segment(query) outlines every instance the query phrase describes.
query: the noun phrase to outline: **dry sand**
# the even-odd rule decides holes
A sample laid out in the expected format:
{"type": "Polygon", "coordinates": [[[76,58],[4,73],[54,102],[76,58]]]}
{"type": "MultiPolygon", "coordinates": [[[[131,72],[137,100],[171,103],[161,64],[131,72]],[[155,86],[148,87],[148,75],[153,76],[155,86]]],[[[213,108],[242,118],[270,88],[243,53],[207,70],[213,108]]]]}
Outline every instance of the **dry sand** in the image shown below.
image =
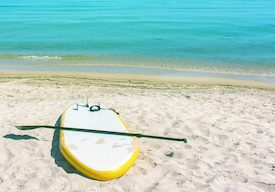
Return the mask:
{"type": "Polygon", "coordinates": [[[0,116],[0,191],[18,191],[22,192],[39,191],[129,191],[227,191],[248,191],[275,191],[275,90],[232,86],[202,85],[174,81],[150,80],[149,78],[111,77],[89,74],[45,73],[0,71],[0,86],[1,109],[0,116]],[[84,101],[88,97],[91,104],[99,102],[104,106],[115,108],[132,131],[151,134],[182,137],[187,137],[188,144],[146,139],[138,139],[141,150],[138,159],[135,164],[125,175],[118,179],[104,182],[88,179],[80,174],[63,159],[58,148],[58,133],[51,130],[45,130],[19,131],[13,126],[21,124],[43,124],[54,125],[65,108],[78,101],[84,101]]]}

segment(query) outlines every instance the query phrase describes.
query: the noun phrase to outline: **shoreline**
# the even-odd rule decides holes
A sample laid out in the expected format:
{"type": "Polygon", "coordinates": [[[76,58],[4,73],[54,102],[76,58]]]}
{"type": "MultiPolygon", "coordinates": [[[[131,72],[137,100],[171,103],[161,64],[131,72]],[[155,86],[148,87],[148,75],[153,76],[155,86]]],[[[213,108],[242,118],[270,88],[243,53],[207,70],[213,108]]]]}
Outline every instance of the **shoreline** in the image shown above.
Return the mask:
{"type": "Polygon", "coordinates": [[[135,81],[138,82],[136,86],[141,85],[148,84],[148,85],[152,84],[157,85],[165,84],[169,84],[176,87],[189,85],[206,86],[227,86],[238,87],[255,88],[262,89],[275,90],[275,83],[271,83],[249,80],[232,79],[228,78],[214,77],[185,77],[161,75],[136,74],[114,73],[85,72],[58,71],[46,71],[24,70],[6,70],[0,69],[1,80],[6,78],[17,79],[23,79],[21,78],[29,79],[33,79],[37,78],[41,80],[46,80],[50,78],[55,80],[66,84],[66,80],[70,79],[72,81],[82,83],[86,83],[90,81],[88,80],[99,81],[114,82],[123,83],[124,85],[134,83],[135,81]]]}
{"type": "Polygon", "coordinates": [[[275,83],[275,63],[263,61],[259,63],[257,63],[250,61],[236,61],[232,62],[228,61],[187,59],[175,58],[167,58],[145,57],[147,56],[139,57],[135,56],[131,57],[130,56],[92,55],[0,55],[0,69],[17,70],[35,70],[64,71],[87,71],[115,73],[117,72],[124,73],[154,74],[178,76],[210,76],[241,79],[244,78],[251,80],[255,79],[261,81],[267,81],[275,83]]]}

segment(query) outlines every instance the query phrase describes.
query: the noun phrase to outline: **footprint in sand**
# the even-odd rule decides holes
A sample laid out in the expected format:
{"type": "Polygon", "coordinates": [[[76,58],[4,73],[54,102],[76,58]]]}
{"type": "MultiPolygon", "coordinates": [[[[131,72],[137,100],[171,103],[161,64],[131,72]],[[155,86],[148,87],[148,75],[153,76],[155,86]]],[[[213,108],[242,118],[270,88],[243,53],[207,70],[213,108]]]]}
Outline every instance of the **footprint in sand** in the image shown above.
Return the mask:
{"type": "Polygon", "coordinates": [[[157,179],[153,184],[148,187],[146,191],[148,192],[159,191],[169,191],[172,189],[175,191],[182,191],[182,189],[187,180],[187,179],[183,174],[176,172],[168,172],[170,173],[166,173],[157,179]]]}
{"type": "Polygon", "coordinates": [[[189,169],[196,170],[200,168],[198,165],[198,162],[197,161],[193,159],[194,160],[191,159],[187,161],[187,166],[189,169]]]}
{"type": "Polygon", "coordinates": [[[192,149],[192,146],[187,144],[185,145],[185,149],[192,149]]]}
{"type": "Polygon", "coordinates": [[[147,175],[147,173],[146,169],[142,168],[143,167],[138,167],[138,171],[143,175],[147,175]]]}

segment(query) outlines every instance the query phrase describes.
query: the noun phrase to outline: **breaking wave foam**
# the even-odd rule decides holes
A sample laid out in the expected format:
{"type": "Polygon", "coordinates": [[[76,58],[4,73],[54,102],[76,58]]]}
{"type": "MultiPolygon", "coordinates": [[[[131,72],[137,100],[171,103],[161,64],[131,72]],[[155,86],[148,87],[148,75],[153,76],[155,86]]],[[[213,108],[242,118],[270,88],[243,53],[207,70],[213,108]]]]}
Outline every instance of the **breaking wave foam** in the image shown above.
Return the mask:
{"type": "Polygon", "coordinates": [[[22,59],[38,60],[60,60],[63,58],[59,56],[40,56],[32,55],[30,56],[20,56],[17,58],[22,59]]]}

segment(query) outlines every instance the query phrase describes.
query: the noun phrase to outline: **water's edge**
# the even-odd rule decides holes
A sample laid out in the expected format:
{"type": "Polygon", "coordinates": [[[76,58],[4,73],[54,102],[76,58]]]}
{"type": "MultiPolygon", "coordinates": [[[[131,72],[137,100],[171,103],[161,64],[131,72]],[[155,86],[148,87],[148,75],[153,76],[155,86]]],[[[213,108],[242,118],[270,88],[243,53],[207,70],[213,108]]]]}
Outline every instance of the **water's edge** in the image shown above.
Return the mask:
{"type": "Polygon", "coordinates": [[[60,55],[51,56],[39,55],[41,56],[13,55],[0,55],[0,70],[25,70],[58,71],[66,71],[87,72],[102,73],[140,74],[150,75],[167,76],[201,78],[223,78],[239,80],[256,81],[266,83],[271,83],[275,84],[275,78],[274,67],[269,67],[265,68],[241,67],[239,65],[235,65],[214,63],[205,63],[193,61],[169,60],[150,58],[138,58],[116,57],[83,56],[77,55],[60,56],[60,55]]]}
{"type": "Polygon", "coordinates": [[[21,58],[13,60],[9,58],[9,62],[0,60],[0,70],[4,72],[11,71],[17,72],[19,76],[23,73],[29,71],[32,73],[40,72],[46,75],[48,72],[65,73],[74,73],[83,74],[87,73],[91,74],[107,74],[107,76],[123,76],[127,77],[144,76],[149,76],[161,78],[163,80],[176,79],[188,83],[218,85],[240,86],[270,89],[275,89],[275,78],[273,73],[269,74],[246,73],[242,70],[241,72],[224,70],[205,70],[198,68],[185,68],[175,68],[160,66],[151,66],[153,65],[146,66],[134,65],[133,63],[127,64],[99,63],[87,62],[87,60],[71,59],[67,59],[67,62],[53,62],[54,59],[43,59],[42,61],[36,60],[27,61],[21,58]],[[78,64],[82,62],[82,65],[78,64]]]}

